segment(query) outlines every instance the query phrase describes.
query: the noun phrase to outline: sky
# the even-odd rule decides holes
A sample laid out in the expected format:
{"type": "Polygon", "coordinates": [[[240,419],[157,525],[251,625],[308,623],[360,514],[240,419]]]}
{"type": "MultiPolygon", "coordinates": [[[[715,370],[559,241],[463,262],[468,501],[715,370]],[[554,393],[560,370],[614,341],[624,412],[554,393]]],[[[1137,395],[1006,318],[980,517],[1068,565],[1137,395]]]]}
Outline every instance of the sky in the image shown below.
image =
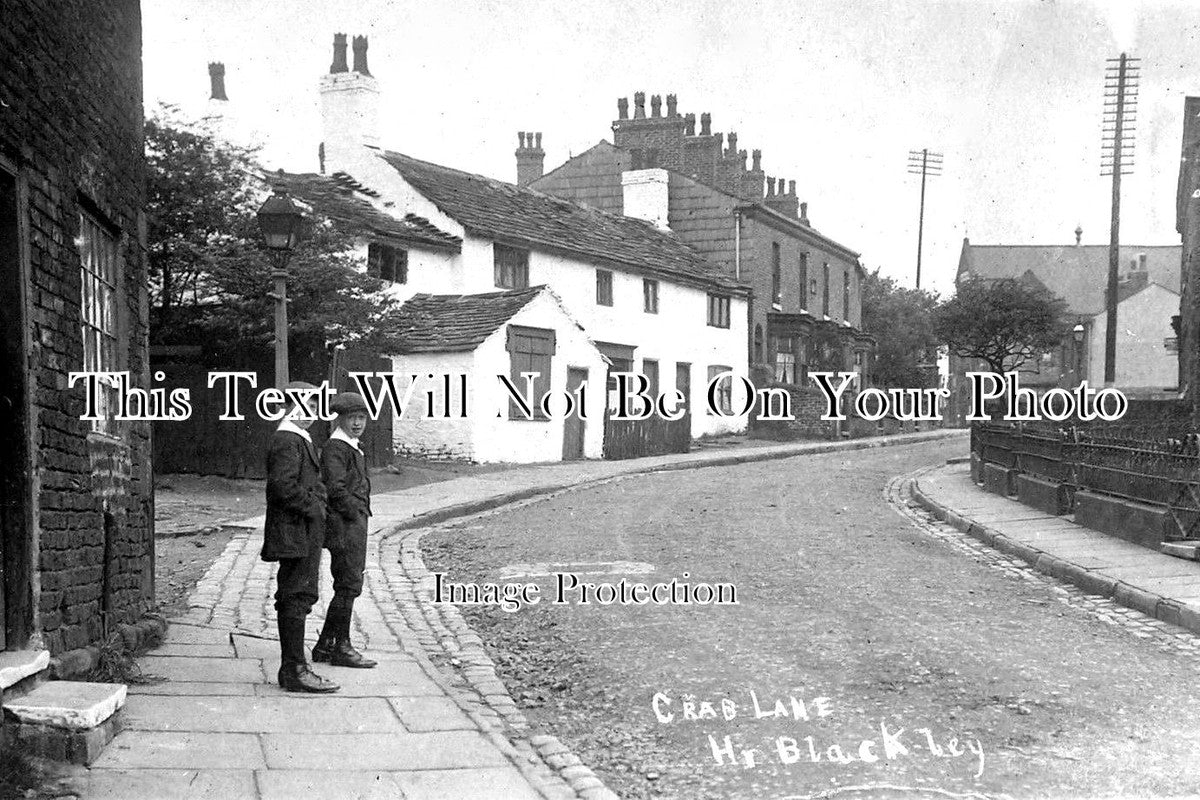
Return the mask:
{"type": "Polygon", "coordinates": [[[333,33],[369,36],[369,68],[381,85],[381,145],[420,158],[514,182],[517,131],[542,131],[547,171],[611,135],[619,96],[675,93],[682,113],[712,113],[714,131],[738,133],[740,149],[762,149],[766,174],[795,181],[815,229],[862,254],[862,263],[910,286],[915,279],[920,181],[906,169],[908,151],[927,148],[944,154],[944,172],[927,183],[921,285],[950,295],[964,235],[977,244],[1071,244],[1080,225],[1084,244],[1108,244],[1112,184],[1100,174],[1105,60],[1125,52],[1142,59],[1134,173],[1123,181],[1121,241],[1130,244],[1179,244],[1173,214],[1185,95],[1200,95],[1200,4],[1162,0],[928,0],[505,0],[257,0],[142,0],[146,112],[166,102],[197,118],[207,112],[209,61],[225,63],[230,116],[243,137],[260,143],[266,167],[316,172],[320,124],[317,82],[330,67],[333,33]]]}

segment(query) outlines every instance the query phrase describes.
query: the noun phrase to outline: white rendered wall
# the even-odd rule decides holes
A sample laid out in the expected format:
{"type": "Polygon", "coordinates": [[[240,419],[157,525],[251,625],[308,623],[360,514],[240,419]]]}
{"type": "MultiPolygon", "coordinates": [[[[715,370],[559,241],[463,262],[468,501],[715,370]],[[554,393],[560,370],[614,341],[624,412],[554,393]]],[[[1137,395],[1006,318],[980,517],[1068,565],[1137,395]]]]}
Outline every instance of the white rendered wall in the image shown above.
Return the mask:
{"type": "MultiPolygon", "coordinates": [[[[1165,349],[1164,339],[1176,336],[1170,324],[1172,315],[1179,313],[1179,294],[1153,283],[1118,305],[1116,348],[1116,387],[1121,388],[1137,388],[1159,390],[1175,387],[1178,383],[1178,355],[1165,349]]],[[[1088,356],[1087,377],[1091,385],[1103,385],[1105,364],[1106,313],[1092,317],[1088,356]]]]}

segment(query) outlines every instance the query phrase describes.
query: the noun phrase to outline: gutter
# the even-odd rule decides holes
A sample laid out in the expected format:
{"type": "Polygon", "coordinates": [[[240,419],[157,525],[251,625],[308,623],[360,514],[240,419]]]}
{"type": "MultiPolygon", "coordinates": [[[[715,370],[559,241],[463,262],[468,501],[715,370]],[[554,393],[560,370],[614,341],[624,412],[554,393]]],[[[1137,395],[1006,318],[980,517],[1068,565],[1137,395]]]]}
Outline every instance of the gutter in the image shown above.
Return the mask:
{"type": "Polygon", "coordinates": [[[735,280],[741,281],[740,256],[740,244],[742,221],[742,216],[740,211],[736,206],[734,210],[735,224],[735,280]]]}

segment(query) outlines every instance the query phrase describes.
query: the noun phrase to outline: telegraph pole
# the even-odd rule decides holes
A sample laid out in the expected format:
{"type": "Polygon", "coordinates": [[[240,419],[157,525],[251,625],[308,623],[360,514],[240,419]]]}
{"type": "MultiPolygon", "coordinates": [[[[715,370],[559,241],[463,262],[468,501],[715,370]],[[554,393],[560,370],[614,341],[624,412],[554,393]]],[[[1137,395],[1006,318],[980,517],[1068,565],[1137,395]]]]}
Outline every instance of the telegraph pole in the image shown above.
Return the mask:
{"type": "Polygon", "coordinates": [[[920,287],[923,235],[923,226],[926,186],[927,177],[936,177],[941,174],[943,159],[943,154],[932,152],[926,147],[919,151],[910,149],[908,159],[908,173],[913,174],[919,174],[921,178],[920,205],[916,273],[916,289],[920,287]]]}
{"type": "Polygon", "coordinates": [[[1107,278],[1106,309],[1105,366],[1104,380],[1107,387],[1115,385],[1119,254],[1120,203],[1121,176],[1131,174],[1133,169],[1134,140],[1140,59],[1129,57],[1123,52],[1118,58],[1107,60],[1105,85],[1101,176],[1112,176],[1112,191],[1109,266],[1107,278]]]}

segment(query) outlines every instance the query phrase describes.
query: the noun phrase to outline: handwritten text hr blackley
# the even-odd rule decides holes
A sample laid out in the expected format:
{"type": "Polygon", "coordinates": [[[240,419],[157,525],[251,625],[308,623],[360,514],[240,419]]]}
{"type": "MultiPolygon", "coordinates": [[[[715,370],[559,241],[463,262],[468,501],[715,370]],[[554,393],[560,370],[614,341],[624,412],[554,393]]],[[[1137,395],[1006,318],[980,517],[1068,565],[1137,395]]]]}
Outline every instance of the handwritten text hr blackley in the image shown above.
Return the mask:
{"type": "MultiPolygon", "coordinates": [[[[1052,388],[1041,393],[1020,385],[1018,373],[968,372],[966,376],[970,407],[966,422],[991,420],[995,410],[988,401],[1002,401],[1004,421],[1118,420],[1128,409],[1128,399],[1116,388],[1093,389],[1085,380],[1073,389],[1052,388]]],[[[468,418],[468,374],[356,372],[349,375],[367,404],[369,417],[376,420],[386,408],[396,417],[419,415],[432,420],[468,418]]],[[[822,421],[845,421],[848,411],[867,421],[891,419],[917,422],[942,420],[942,404],[951,396],[948,388],[861,388],[858,372],[808,372],[825,403],[822,421]]],[[[82,383],[86,392],[85,420],[99,420],[103,409],[109,409],[117,421],[183,421],[192,415],[190,389],[160,387],[147,390],[133,386],[129,372],[71,372],[69,387],[82,383]]],[[[573,390],[559,389],[537,393],[538,373],[522,372],[519,379],[496,374],[501,391],[496,417],[517,416],[528,419],[588,418],[586,380],[573,390]]],[[[758,420],[792,421],[793,392],[784,387],[757,388],[748,378],[726,371],[711,378],[704,393],[708,414],[724,417],[747,417],[758,407],[758,420]]],[[[610,372],[609,415],[614,420],[641,420],[656,415],[671,421],[686,415],[689,400],[677,389],[652,394],[647,376],[632,372],[610,372]]],[[[313,389],[261,389],[253,398],[254,411],[264,420],[280,420],[288,413],[331,420],[330,403],[336,392],[326,382],[313,389]]],[[[244,400],[259,385],[255,372],[209,371],[207,386],[223,393],[222,421],[245,420],[244,400]]],[[[164,381],[165,373],[155,372],[155,381],[164,381]]]]}

